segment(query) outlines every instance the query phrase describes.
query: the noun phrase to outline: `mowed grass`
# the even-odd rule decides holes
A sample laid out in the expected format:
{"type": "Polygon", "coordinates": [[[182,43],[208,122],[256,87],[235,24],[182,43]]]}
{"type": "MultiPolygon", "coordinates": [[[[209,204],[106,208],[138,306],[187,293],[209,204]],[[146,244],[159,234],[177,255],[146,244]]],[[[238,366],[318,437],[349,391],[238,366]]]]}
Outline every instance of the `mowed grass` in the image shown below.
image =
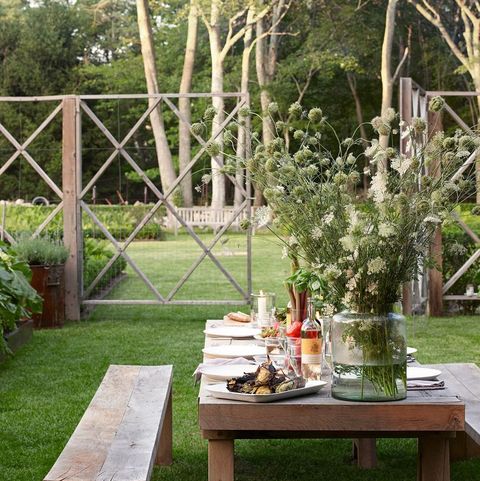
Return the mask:
{"type": "MultiPolygon", "coordinates": [[[[198,481],[207,479],[207,446],[198,429],[197,414],[198,387],[194,385],[192,374],[202,355],[204,319],[221,317],[229,308],[221,306],[107,306],[96,309],[88,321],[69,324],[62,329],[35,332],[34,339],[14,357],[0,366],[0,481],[40,481],[57,458],[95,392],[109,364],[174,364],[174,464],[170,467],[155,468],[153,480],[198,481]]],[[[244,440],[236,442],[236,479],[240,481],[287,480],[308,481],[315,479],[329,480],[414,481],[416,474],[416,445],[414,440],[380,440],[378,449],[379,461],[378,468],[366,471],[359,470],[350,462],[351,444],[348,440],[244,440]]],[[[438,319],[415,318],[409,321],[409,344],[419,348],[418,358],[422,362],[475,362],[480,365],[480,316],[438,319]]],[[[256,236],[254,240],[254,287],[272,290],[281,294],[282,304],[286,300],[281,283],[289,269],[288,262],[280,260],[280,249],[266,236],[256,236]]],[[[138,250],[137,261],[143,256],[142,267],[149,276],[158,276],[158,282],[171,275],[171,285],[182,275],[174,267],[188,268],[179,251],[169,254],[182,264],[176,267],[174,262],[165,270],[156,245],[154,255],[149,257],[147,242],[132,247],[138,250]]],[[[480,481],[480,460],[453,463],[451,476],[454,481],[480,481]]],[[[127,298],[138,290],[131,277],[112,294],[119,298],[127,298]]],[[[192,298],[202,295],[209,284],[207,277],[191,285],[192,298]]],[[[190,248],[187,239],[180,238],[182,252],[190,248]]],[[[172,241],[171,249],[181,247],[179,241],[172,241]]],[[[215,284],[216,294],[228,294],[215,284]]]]}
{"type": "MultiPolygon", "coordinates": [[[[127,252],[164,298],[177,286],[182,278],[190,269],[203,253],[202,248],[187,234],[179,234],[178,236],[168,235],[166,241],[142,241],[134,242],[127,248],[127,252]]],[[[285,304],[287,295],[281,284],[290,271],[289,261],[281,258],[281,247],[273,236],[261,233],[253,237],[253,242],[255,253],[253,264],[255,290],[268,288],[279,295],[279,302],[285,304]]],[[[206,254],[203,260],[174,296],[174,300],[242,300],[242,294],[206,254]]],[[[220,264],[244,291],[248,293],[247,286],[247,254],[246,235],[239,233],[227,233],[215,244],[211,251],[220,264]]],[[[156,299],[153,293],[128,265],[129,281],[121,283],[112,293],[110,297],[121,299],[156,299]]],[[[209,249],[215,236],[210,232],[197,234],[202,241],[209,249]]]]}

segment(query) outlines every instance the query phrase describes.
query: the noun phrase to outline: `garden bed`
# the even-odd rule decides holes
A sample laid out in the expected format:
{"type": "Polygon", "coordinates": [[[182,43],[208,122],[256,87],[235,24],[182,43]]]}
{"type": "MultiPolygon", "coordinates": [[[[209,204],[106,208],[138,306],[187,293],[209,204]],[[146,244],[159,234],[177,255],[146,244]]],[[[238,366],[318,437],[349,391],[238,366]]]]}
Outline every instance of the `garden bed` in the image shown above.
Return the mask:
{"type": "MultiPolygon", "coordinates": [[[[33,332],[33,320],[29,319],[30,320],[21,321],[17,324],[17,328],[13,331],[5,334],[6,341],[8,347],[13,353],[18,351],[22,347],[32,338],[33,332]]],[[[4,361],[7,357],[9,355],[5,353],[0,353],[0,362],[4,361]]]]}

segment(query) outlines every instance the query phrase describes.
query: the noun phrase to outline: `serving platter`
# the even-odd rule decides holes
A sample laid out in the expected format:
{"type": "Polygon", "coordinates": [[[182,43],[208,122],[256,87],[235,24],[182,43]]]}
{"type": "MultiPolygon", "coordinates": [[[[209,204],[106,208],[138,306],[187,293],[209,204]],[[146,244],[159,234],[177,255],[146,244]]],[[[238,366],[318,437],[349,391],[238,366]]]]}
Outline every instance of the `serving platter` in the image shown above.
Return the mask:
{"type": "Polygon", "coordinates": [[[246,402],[255,403],[265,403],[278,401],[282,400],[316,393],[328,383],[324,381],[311,381],[307,383],[305,387],[279,393],[265,394],[251,394],[232,392],[228,391],[225,383],[217,384],[206,386],[206,390],[215,398],[246,402]]]}
{"type": "Polygon", "coordinates": [[[257,328],[246,327],[226,326],[220,326],[218,327],[208,327],[203,331],[207,336],[214,337],[237,338],[251,338],[256,336],[260,334],[261,330],[257,328]]]}
{"type": "Polygon", "coordinates": [[[228,344],[226,345],[209,346],[202,349],[202,352],[208,356],[214,357],[227,358],[234,358],[238,357],[253,358],[253,356],[257,356],[266,354],[265,347],[254,344],[228,344]]]}

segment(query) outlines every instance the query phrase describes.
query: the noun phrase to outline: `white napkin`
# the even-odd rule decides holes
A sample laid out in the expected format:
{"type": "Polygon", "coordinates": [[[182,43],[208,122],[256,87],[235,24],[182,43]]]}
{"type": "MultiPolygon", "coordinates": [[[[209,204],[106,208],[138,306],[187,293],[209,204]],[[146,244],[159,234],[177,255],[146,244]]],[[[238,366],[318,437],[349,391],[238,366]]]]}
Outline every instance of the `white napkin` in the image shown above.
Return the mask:
{"type": "Polygon", "coordinates": [[[445,382],[442,380],[411,380],[407,382],[407,390],[438,390],[445,389],[445,382]]]}
{"type": "Polygon", "coordinates": [[[216,365],[220,365],[251,364],[255,364],[255,362],[247,359],[243,357],[239,357],[231,359],[217,358],[209,359],[207,362],[201,363],[198,365],[192,376],[194,376],[195,384],[200,380],[202,374],[202,370],[205,366],[216,365]]]}

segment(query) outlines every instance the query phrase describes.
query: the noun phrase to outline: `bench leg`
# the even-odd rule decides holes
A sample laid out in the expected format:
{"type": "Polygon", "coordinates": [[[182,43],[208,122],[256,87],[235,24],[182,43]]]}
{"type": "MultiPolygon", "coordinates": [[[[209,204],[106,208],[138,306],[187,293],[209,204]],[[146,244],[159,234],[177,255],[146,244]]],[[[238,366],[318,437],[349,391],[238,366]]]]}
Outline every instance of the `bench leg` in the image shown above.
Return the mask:
{"type": "Polygon", "coordinates": [[[449,438],[438,436],[428,436],[420,437],[418,441],[418,458],[417,481],[450,481],[450,473],[449,438]]]}
{"type": "Polygon", "coordinates": [[[375,468],[377,463],[376,446],[376,438],[359,438],[353,440],[352,444],[353,452],[353,459],[356,461],[359,468],[368,469],[375,468]]]}
{"type": "Polygon", "coordinates": [[[211,439],[208,442],[208,481],[234,481],[234,439],[229,439],[225,440],[211,439]]]}
{"type": "Polygon", "coordinates": [[[169,398],[160,437],[156,460],[156,465],[171,465],[173,461],[172,454],[172,441],[173,443],[172,434],[172,393],[170,392],[169,398]]]}
{"type": "Polygon", "coordinates": [[[467,433],[463,432],[457,432],[456,437],[450,440],[450,462],[456,461],[465,460],[473,458],[480,458],[480,445],[475,442],[467,433]]]}

